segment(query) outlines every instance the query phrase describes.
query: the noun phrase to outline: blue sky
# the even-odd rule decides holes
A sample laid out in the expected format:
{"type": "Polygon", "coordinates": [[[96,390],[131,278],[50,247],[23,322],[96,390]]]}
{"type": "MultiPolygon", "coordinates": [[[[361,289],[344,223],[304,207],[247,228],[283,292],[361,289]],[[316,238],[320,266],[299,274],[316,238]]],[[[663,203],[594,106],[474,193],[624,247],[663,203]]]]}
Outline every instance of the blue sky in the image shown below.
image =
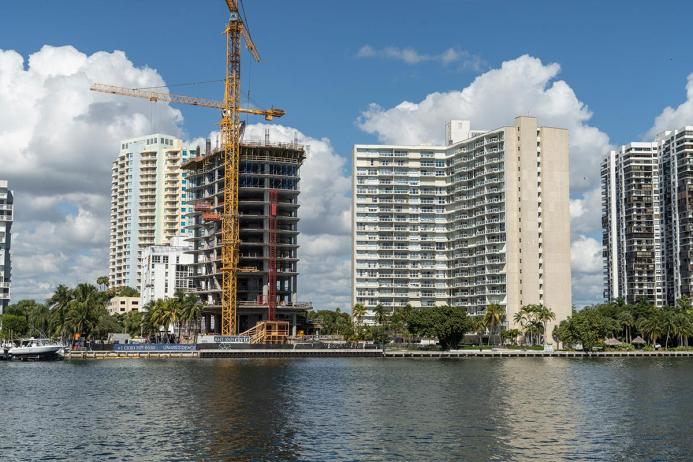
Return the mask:
{"type": "MultiPolygon", "coordinates": [[[[681,99],[685,78],[693,69],[688,42],[693,6],[690,2],[612,1],[544,1],[516,2],[485,0],[469,1],[326,1],[244,0],[249,26],[262,56],[261,65],[244,60],[244,77],[250,72],[251,98],[259,104],[274,105],[288,110],[284,123],[310,134],[330,137],[339,152],[349,154],[351,144],[374,140],[354,126],[354,120],[371,101],[389,107],[403,100],[418,101],[429,93],[465,87],[478,73],[439,65],[413,66],[400,62],[356,59],[355,55],[362,45],[412,47],[423,53],[439,53],[452,46],[480,56],[491,67],[525,53],[562,65],[561,78],[566,80],[594,114],[592,122],[608,133],[617,144],[640,137],[650,126],[655,113],[681,99]]],[[[220,34],[227,16],[224,1],[161,0],[104,2],[73,0],[66,2],[27,2],[10,0],[0,21],[0,42],[5,49],[14,49],[26,56],[45,44],[72,45],[85,53],[123,49],[135,65],[154,67],[170,84],[212,80],[223,78],[223,40],[220,34]]],[[[185,117],[185,130],[192,136],[207,134],[217,115],[204,109],[181,107],[185,117]]],[[[221,86],[211,85],[172,87],[170,91],[193,95],[219,97],[221,86]]]]}
{"type": "MultiPolygon", "coordinates": [[[[296,136],[312,150],[302,170],[301,273],[298,290],[319,306],[349,306],[350,223],[349,219],[351,146],[355,143],[387,142],[430,143],[442,137],[444,118],[470,118],[474,129],[507,126],[515,115],[536,115],[541,122],[570,129],[573,299],[578,306],[600,301],[602,284],[599,188],[599,158],[611,146],[641,139],[661,129],[693,124],[693,80],[686,80],[693,71],[689,40],[693,3],[668,1],[512,1],[488,0],[372,1],[244,0],[249,27],[263,59],[258,65],[243,55],[243,105],[283,107],[287,113],[271,136],[289,140],[296,136]]],[[[17,209],[14,231],[13,288],[15,296],[42,298],[61,282],[73,283],[105,273],[107,265],[110,165],[120,139],[147,134],[152,129],[175,132],[187,139],[206,136],[217,126],[218,114],[212,110],[183,106],[172,107],[88,92],[91,75],[105,76],[101,83],[158,82],[158,72],[173,93],[221,99],[222,84],[175,85],[223,79],[225,45],[222,31],[228,15],[224,0],[7,1],[0,16],[0,176],[9,179],[15,190],[17,209]]],[[[264,126],[247,129],[252,135],[262,135],[264,126]]]]}

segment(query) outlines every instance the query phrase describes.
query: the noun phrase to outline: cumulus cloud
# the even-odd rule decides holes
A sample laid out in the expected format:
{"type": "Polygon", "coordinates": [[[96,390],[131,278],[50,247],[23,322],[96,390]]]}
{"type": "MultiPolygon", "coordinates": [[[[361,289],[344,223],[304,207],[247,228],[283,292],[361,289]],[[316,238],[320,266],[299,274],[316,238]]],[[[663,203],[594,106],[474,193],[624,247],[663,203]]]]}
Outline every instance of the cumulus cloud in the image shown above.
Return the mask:
{"type": "Polygon", "coordinates": [[[602,267],[602,244],[595,239],[580,234],[571,244],[571,255],[572,271],[580,273],[593,273],[601,271],[602,267]]]}
{"type": "Polygon", "coordinates": [[[8,179],[15,194],[15,222],[13,228],[13,299],[26,298],[44,299],[58,283],[73,284],[80,281],[92,281],[107,271],[111,163],[115,157],[121,139],[143,135],[154,130],[181,136],[181,112],[165,104],[152,105],[148,101],[90,92],[89,87],[93,81],[133,88],[165,85],[162,77],[153,69],[135,66],[122,51],[100,52],[88,55],[70,46],[45,46],[26,59],[14,50],[0,50],[0,178],[8,179]]]}
{"type": "MultiPolygon", "coordinates": [[[[517,115],[536,116],[540,125],[567,128],[569,132],[571,198],[571,212],[573,233],[577,240],[581,234],[596,236],[600,227],[600,162],[603,154],[611,148],[607,134],[589,124],[592,114],[586,104],[579,99],[567,82],[557,79],[560,69],[558,63],[544,63],[536,57],[525,55],[503,62],[501,66],[479,75],[471,84],[460,90],[432,93],[419,102],[404,101],[388,109],[373,102],[357,119],[357,124],[363,131],[375,135],[382,143],[419,144],[442,144],[445,121],[451,119],[470,119],[473,129],[492,129],[509,125],[517,115]]],[[[575,299],[587,299],[582,288],[574,279],[575,299]]]]}
{"type": "Polygon", "coordinates": [[[438,54],[430,54],[422,53],[413,48],[409,47],[402,48],[396,47],[385,47],[379,50],[367,44],[361,47],[356,54],[356,58],[377,58],[394,60],[403,62],[407,64],[413,65],[425,62],[437,62],[446,66],[454,63],[458,65],[461,70],[481,71],[485,66],[485,62],[482,58],[467,51],[454,48],[449,48],[438,54]]]}
{"type": "Polygon", "coordinates": [[[653,125],[647,133],[647,139],[653,139],[657,134],[667,130],[672,130],[680,128],[684,126],[693,124],[693,73],[688,75],[686,87],[686,101],[675,108],[668,106],[656,117],[653,125]]]}

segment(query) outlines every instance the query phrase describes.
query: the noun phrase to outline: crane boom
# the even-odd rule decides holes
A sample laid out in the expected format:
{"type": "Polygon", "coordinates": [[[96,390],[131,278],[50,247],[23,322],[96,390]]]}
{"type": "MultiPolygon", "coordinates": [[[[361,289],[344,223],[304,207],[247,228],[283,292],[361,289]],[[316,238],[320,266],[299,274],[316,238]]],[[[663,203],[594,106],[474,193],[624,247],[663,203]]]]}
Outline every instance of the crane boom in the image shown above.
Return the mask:
{"type": "MultiPolygon", "coordinates": [[[[91,85],[90,90],[104,93],[148,99],[153,102],[164,102],[184,104],[196,106],[220,109],[224,109],[224,103],[221,101],[203,98],[198,98],[161,92],[157,92],[148,90],[134,89],[104,84],[96,83],[91,85]]],[[[264,116],[266,120],[271,120],[275,117],[281,117],[286,113],[282,109],[274,108],[267,109],[249,108],[241,108],[238,109],[242,113],[264,116]]]]}

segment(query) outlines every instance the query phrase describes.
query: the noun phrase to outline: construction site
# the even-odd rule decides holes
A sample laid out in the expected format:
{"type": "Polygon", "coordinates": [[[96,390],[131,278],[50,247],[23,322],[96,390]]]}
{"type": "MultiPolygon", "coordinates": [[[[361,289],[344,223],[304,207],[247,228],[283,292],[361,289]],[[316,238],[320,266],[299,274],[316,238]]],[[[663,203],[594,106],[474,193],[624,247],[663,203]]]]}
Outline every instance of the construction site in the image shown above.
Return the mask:
{"type": "MultiPolygon", "coordinates": [[[[297,301],[298,223],[299,169],[305,157],[304,147],[298,144],[269,143],[269,131],[263,143],[243,142],[240,147],[238,203],[240,240],[237,279],[237,307],[236,312],[239,332],[247,331],[263,321],[287,321],[290,326],[290,334],[294,336],[306,330],[307,312],[312,305],[297,301]]],[[[221,333],[222,299],[222,222],[224,200],[223,181],[225,175],[222,149],[213,150],[208,142],[205,154],[187,161],[182,168],[188,170],[188,195],[193,201],[193,213],[189,216],[194,256],[193,291],[200,295],[205,304],[202,331],[208,333],[221,333]]]]}
{"type": "Polygon", "coordinates": [[[222,101],[177,95],[145,89],[125,88],[96,83],[91,86],[92,91],[147,99],[152,102],[178,103],[221,110],[219,147],[213,150],[208,142],[204,153],[185,162],[182,167],[188,174],[188,195],[193,205],[187,224],[194,257],[191,292],[198,295],[203,303],[201,332],[212,336],[213,343],[255,343],[280,344],[287,343],[290,337],[306,333],[311,303],[298,302],[297,295],[299,169],[305,157],[305,148],[296,143],[284,144],[271,143],[267,132],[264,142],[242,142],[245,121],[241,121],[241,114],[258,115],[269,121],[284,115],[284,111],[276,108],[264,109],[241,107],[241,43],[245,45],[250,56],[259,63],[260,56],[239,11],[238,0],[225,0],[230,17],[223,31],[226,41],[224,91],[222,101]]]}

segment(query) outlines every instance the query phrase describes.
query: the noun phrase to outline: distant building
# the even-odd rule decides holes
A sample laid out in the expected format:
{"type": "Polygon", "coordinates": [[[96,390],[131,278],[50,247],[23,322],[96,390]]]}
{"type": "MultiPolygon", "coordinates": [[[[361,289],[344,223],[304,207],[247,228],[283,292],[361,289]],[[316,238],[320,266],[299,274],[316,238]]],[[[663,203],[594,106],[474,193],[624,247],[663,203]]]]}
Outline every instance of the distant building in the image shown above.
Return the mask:
{"type": "Polygon", "coordinates": [[[109,269],[109,287],[128,286],[134,288],[140,287],[142,253],[148,246],[168,244],[172,237],[186,234],[186,215],[189,211],[186,195],[187,185],[187,174],[181,170],[181,163],[194,156],[179,140],[167,135],[155,134],[122,141],[120,151],[112,166],[112,189],[109,269]]]}
{"type": "Polygon", "coordinates": [[[10,303],[11,290],[11,229],[13,221],[13,195],[6,180],[0,180],[0,315],[10,303]]]}
{"type": "Polygon", "coordinates": [[[606,154],[602,164],[602,218],[604,270],[604,295],[606,299],[624,298],[630,304],[643,299],[657,306],[673,305],[682,296],[693,298],[693,126],[686,126],[679,129],[660,133],[653,142],[630,143],[606,154]]]}
{"type": "Polygon", "coordinates": [[[126,297],[118,296],[111,299],[107,307],[108,312],[110,315],[127,313],[133,311],[144,311],[140,302],[139,297],[126,297]]]}
{"type": "Polygon", "coordinates": [[[353,218],[352,304],[362,304],[368,310],[363,322],[370,325],[375,319],[374,307],[381,305],[389,310],[409,304],[414,307],[448,305],[465,307],[471,315],[481,315],[490,303],[506,306],[508,327],[514,327],[513,315],[525,304],[543,304],[554,311],[557,319],[547,329],[571,315],[571,299],[568,133],[565,129],[538,126],[535,117],[517,117],[513,125],[487,131],[472,130],[469,121],[452,121],[446,125],[445,146],[355,145],[353,149],[353,218]]]}
{"type": "Polygon", "coordinates": [[[190,277],[193,270],[193,261],[192,246],[181,237],[175,237],[170,240],[170,245],[162,246],[150,246],[144,250],[142,258],[142,280],[140,290],[141,297],[140,302],[143,307],[149,303],[159,299],[173,298],[178,290],[188,292],[191,287],[192,282],[190,277]]]}
{"type": "Polygon", "coordinates": [[[634,142],[608,152],[602,162],[601,171],[602,197],[603,254],[605,269],[605,299],[614,299],[622,297],[629,303],[635,303],[641,299],[645,299],[661,307],[665,302],[662,274],[660,187],[658,144],[654,142],[634,142]]]}

